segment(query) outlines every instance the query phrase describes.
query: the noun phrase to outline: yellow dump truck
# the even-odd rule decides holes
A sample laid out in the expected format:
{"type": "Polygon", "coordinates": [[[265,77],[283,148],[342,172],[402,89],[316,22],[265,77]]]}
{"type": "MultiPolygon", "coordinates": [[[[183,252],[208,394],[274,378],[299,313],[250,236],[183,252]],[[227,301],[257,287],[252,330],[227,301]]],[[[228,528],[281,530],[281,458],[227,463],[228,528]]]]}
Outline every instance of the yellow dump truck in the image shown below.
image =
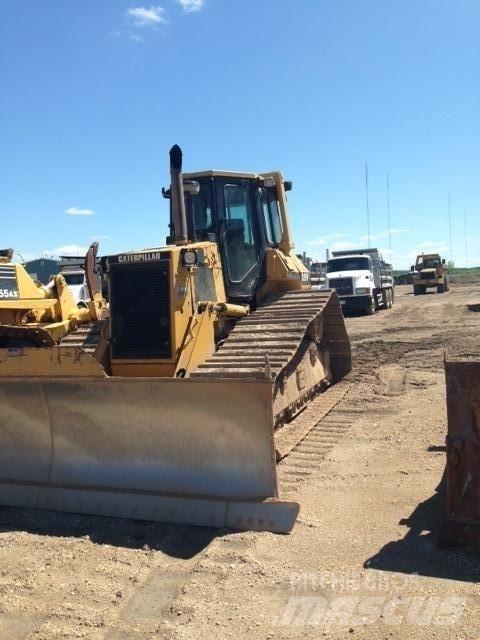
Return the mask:
{"type": "Polygon", "coordinates": [[[427,289],[431,288],[435,288],[438,293],[443,293],[449,290],[449,277],[447,268],[445,266],[445,259],[442,259],[439,254],[421,254],[417,256],[415,265],[412,265],[411,270],[413,273],[413,289],[414,295],[418,295],[426,293],[427,289]]]}

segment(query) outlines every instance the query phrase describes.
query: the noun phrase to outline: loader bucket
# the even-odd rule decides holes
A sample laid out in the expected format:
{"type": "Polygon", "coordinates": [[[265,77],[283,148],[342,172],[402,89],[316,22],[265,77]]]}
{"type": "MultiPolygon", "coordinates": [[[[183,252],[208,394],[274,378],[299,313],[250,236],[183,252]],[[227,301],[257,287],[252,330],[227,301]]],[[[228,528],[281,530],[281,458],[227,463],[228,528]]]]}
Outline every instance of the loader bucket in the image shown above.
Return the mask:
{"type": "Polygon", "coordinates": [[[193,379],[81,377],[68,378],[40,377],[0,377],[0,504],[90,514],[219,527],[290,532],[299,510],[298,503],[278,500],[272,424],[272,382],[268,380],[197,380],[193,379]]]}
{"type": "Polygon", "coordinates": [[[447,479],[447,520],[442,529],[439,543],[448,546],[472,545],[480,548],[480,361],[451,361],[445,360],[447,400],[448,432],[446,441],[447,459],[446,475],[447,479]]]}

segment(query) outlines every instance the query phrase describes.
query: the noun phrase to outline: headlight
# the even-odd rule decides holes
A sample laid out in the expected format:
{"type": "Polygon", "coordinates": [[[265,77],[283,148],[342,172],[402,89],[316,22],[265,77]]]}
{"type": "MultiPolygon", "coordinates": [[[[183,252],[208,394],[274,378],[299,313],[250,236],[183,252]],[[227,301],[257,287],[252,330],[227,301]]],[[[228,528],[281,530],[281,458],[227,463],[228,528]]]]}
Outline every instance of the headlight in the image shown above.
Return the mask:
{"type": "Polygon", "coordinates": [[[183,266],[195,266],[197,263],[198,258],[197,253],[195,250],[187,250],[189,249],[182,251],[182,262],[183,266]]]}
{"type": "Polygon", "coordinates": [[[356,288],[356,293],[359,294],[370,294],[370,289],[368,288],[356,288]]]}

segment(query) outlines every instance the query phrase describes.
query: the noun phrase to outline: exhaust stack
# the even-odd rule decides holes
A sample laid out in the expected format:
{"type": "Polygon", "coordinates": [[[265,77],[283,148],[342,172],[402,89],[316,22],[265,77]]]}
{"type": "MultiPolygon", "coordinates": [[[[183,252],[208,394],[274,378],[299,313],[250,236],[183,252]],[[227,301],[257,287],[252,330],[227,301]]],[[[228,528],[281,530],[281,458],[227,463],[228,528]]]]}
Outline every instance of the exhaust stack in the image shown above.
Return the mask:
{"type": "Polygon", "coordinates": [[[188,243],[188,235],[183,184],[182,171],[182,150],[178,145],[174,145],[170,151],[170,163],[171,185],[170,191],[171,217],[174,229],[174,234],[173,239],[176,245],[184,245],[188,243]]]}

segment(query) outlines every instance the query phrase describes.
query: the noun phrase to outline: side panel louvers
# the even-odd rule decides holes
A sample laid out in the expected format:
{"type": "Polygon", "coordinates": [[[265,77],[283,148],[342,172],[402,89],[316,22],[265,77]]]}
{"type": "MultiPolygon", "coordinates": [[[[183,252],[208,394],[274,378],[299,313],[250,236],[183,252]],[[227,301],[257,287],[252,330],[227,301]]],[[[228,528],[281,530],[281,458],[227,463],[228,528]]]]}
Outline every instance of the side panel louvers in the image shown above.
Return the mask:
{"type": "Polygon", "coordinates": [[[195,297],[197,303],[201,301],[215,301],[216,299],[215,286],[213,272],[206,264],[199,264],[194,274],[195,297]]]}

